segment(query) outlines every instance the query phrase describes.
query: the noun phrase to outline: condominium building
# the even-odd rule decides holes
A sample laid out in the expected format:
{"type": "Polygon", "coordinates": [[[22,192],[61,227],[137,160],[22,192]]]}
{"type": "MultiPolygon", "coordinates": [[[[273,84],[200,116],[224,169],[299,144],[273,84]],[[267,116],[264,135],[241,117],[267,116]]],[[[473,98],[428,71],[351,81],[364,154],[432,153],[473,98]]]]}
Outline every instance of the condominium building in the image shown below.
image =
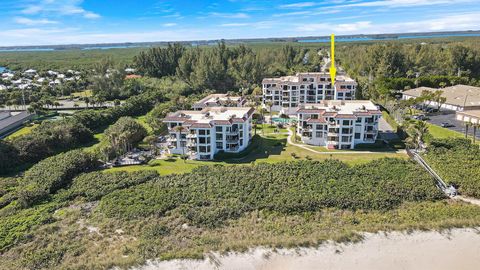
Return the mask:
{"type": "Polygon", "coordinates": [[[245,105],[246,101],[247,100],[243,97],[239,96],[231,96],[227,94],[211,94],[204,98],[194,104],[193,104],[192,108],[195,110],[201,110],[207,107],[242,107],[245,105]]]}
{"type": "Polygon", "coordinates": [[[251,132],[252,126],[251,120],[254,109],[243,107],[207,107],[200,111],[178,111],[167,116],[163,121],[167,124],[169,135],[167,139],[170,153],[175,154],[185,154],[191,159],[199,159],[206,160],[213,159],[215,154],[222,151],[226,152],[235,153],[242,151],[249,145],[252,136],[251,132]]]}
{"type": "Polygon", "coordinates": [[[298,73],[294,76],[287,76],[276,78],[267,78],[262,81],[263,95],[263,104],[265,105],[270,102],[272,106],[272,111],[281,111],[285,113],[290,114],[294,112],[296,108],[303,104],[314,104],[319,103],[324,100],[354,100],[357,83],[352,79],[344,75],[337,75],[334,87],[331,82],[330,73],[326,72],[317,72],[315,73],[298,73]]]}
{"type": "Polygon", "coordinates": [[[349,101],[329,101],[325,100],[317,104],[307,104],[298,108],[297,113],[298,120],[297,133],[301,138],[302,142],[307,144],[327,147],[329,149],[354,149],[357,144],[372,143],[376,141],[378,133],[378,122],[382,114],[374,104],[370,101],[359,100],[349,101]]]}

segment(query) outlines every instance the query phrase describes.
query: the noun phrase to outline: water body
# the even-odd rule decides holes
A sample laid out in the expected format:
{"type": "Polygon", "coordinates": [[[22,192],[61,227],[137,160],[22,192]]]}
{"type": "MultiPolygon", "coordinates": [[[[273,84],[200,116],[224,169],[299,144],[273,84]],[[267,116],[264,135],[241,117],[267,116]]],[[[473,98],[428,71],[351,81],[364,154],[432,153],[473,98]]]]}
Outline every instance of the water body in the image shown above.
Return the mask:
{"type": "Polygon", "coordinates": [[[51,51],[55,51],[55,49],[51,48],[15,48],[11,49],[0,49],[0,52],[38,52],[51,51]]]}
{"type": "Polygon", "coordinates": [[[99,50],[116,49],[134,48],[146,48],[151,46],[133,45],[117,45],[119,46],[114,45],[112,46],[103,46],[87,47],[80,49],[83,50],[99,50]]]}
{"type": "Polygon", "coordinates": [[[8,69],[5,67],[0,66],[0,73],[2,73],[6,71],[8,69]]]}
{"type": "Polygon", "coordinates": [[[480,241],[479,228],[475,229],[455,229],[444,233],[432,232],[414,232],[409,234],[396,232],[385,234],[366,234],[363,242],[352,244],[343,244],[327,243],[315,248],[279,249],[275,251],[264,248],[255,248],[246,253],[233,253],[222,256],[216,253],[204,260],[189,260],[151,261],[142,267],[130,268],[134,270],[163,270],[188,269],[207,270],[220,269],[251,270],[261,269],[290,270],[302,269],[307,270],[321,269],[338,270],[344,269],[367,270],[422,270],[426,269],[445,270],[455,269],[470,270],[478,270],[480,265],[480,241]]]}
{"type": "MultiPolygon", "coordinates": [[[[380,38],[370,37],[354,37],[350,38],[346,37],[336,37],[335,42],[351,42],[372,41],[391,40],[414,39],[423,39],[436,38],[459,37],[480,37],[480,33],[464,34],[458,33],[460,34],[444,34],[422,35],[410,35],[396,36],[380,38]]],[[[330,37],[324,37],[326,38],[314,39],[310,39],[298,40],[298,42],[303,43],[323,43],[330,42],[330,37]]]]}

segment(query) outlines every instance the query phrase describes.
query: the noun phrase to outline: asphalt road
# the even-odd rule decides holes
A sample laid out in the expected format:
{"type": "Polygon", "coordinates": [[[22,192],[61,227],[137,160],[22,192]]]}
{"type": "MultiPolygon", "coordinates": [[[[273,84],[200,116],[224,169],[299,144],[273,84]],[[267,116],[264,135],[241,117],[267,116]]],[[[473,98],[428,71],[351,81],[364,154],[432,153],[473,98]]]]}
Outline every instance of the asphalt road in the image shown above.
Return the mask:
{"type": "MultiPolygon", "coordinates": [[[[428,119],[427,122],[438,126],[441,126],[442,123],[450,123],[454,125],[453,127],[448,127],[448,129],[463,133],[465,132],[465,126],[463,122],[461,121],[456,120],[455,112],[442,112],[445,114],[433,115],[427,115],[428,119]]],[[[473,128],[469,127],[469,135],[473,136],[473,128]]],[[[480,128],[477,132],[477,133],[476,137],[480,139],[480,128]]]]}

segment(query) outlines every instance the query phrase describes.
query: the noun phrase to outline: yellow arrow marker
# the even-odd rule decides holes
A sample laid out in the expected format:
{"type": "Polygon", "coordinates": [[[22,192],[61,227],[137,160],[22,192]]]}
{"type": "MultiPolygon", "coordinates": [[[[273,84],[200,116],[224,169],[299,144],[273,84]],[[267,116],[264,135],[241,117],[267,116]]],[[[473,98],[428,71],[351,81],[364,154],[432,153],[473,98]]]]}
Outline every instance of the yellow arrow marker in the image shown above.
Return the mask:
{"type": "Polygon", "coordinates": [[[335,38],[334,34],[331,34],[331,61],[330,74],[331,78],[332,86],[333,87],[335,83],[336,74],[335,59],[335,38]]]}

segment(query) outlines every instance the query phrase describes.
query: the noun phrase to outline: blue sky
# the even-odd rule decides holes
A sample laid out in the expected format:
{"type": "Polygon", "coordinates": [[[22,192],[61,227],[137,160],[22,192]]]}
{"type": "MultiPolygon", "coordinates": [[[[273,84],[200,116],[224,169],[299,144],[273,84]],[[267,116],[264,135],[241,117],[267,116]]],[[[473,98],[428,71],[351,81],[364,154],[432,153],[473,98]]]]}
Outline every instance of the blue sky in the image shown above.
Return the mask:
{"type": "Polygon", "coordinates": [[[344,0],[310,1],[280,0],[276,1],[258,0],[228,0],[224,1],[212,0],[198,1],[176,0],[132,0],[126,1],[116,0],[0,0],[0,46],[25,45],[40,45],[86,43],[133,42],[150,41],[177,41],[202,39],[312,36],[327,35],[333,32],[337,35],[458,30],[480,30],[480,5],[479,0],[344,0]]]}

